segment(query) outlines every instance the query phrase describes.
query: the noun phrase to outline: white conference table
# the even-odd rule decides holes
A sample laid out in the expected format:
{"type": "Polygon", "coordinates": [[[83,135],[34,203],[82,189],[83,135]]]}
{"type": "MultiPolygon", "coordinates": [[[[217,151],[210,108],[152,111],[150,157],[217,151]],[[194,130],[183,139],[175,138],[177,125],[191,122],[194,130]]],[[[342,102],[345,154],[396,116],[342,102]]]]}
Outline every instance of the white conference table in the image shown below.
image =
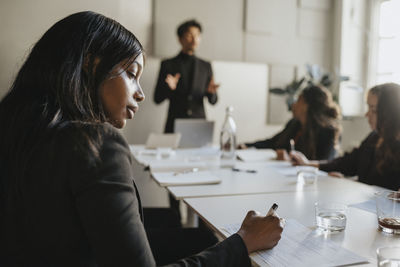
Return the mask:
{"type": "MultiPolygon", "coordinates": [[[[212,152],[205,150],[201,151],[200,156],[196,155],[196,150],[177,151],[175,155],[164,158],[159,156],[138,154],[141,148],[137,147],[135,158],[144,166],[153,166],[150,171],[163,171],[170,170],[179,171],[195,167],[210,170],[222,179],[221,184],[186,186],[170,186],[165,188],[178,199],[181,199],[212,228],[223,236],[227,235],[220,229],[225,225],[242,221],[249,209],[257,210],[265,214],[274,201],[279,204],[278,214],[283,217],[295,219],[307,227],[315,228],[314,202],[319,201],[336,201],[348,204],[359,203],[371,199],[378,188],[350,180],[334,178],[323,175],[319,177],[315,183],[300,183],[295,175],[293,176],[283,175],[291,172],[296,173],[296,169],[288,163],[271,160],[262,162],[245,163],[236,161],[234,166],[243,169],[254,169],[257,173],[235,172],[228,168],[219,168],[218,164],[214,164],[215,156],[212,152]]],[[[349,207],[347,214],[347,223],[345,232],[320,237],[330,239],[353,252],[368,259],[371,266],[376,266],[376,247],[392,245],[400,246],[400,237],[384,234],[378,230],[376,214],[371,213],[354,207],[349,207]]],[[[252,260],[259,265],[265,265],[262,259],[256,255],[252,255],[252,260]]]]}
{"type": "MultiPolygon", "coordinates": [[[[279,207],[277,211],[280,216],[289,219],[296,219],[302,224],[313,229],[315,228],[315,218],[314,203],[317,201],[336,201],[348,204],[353,204],[365,201],[371,199],[376,189],[372,187],[366,188],[360,185],[359,190],[354,191],[350,190],[344,191],[339,187],[332,186],[331,190],[317,191],[299,191],[295,192],[248,195],[199,198],[187,198],[183,201],[191,208],[212,228],[218,233],[225,237],[227,235],[221,229],[224,225],[241,222],[244,218],[248,210],[256,210],[264,214],[266,213],[273,203],[278,203],[279,207]]],[[[376,214],[353,207],[349,207],[347,211],[347,221],[346,228],[344,232],[327,235],[321,234],[321,238],[328,238],[345,248],[355,253],[368,259],[369,263],[368,266],[376,266],[376,248],[383,246],[400,246],[400,236],[390,235],[384,233],[378,230],[378,227],[376,214]]],[[[256,254],[252,254],[252,260],[261,266],[265,266],[265,262],[256,254]]],[[[352,188],[356,189],[357,185],[352,188]]],[[[316,233],[320,233],[316,229],[316,233]]]]}
{"type": "Polygon", "coordinates": [[[319,176],[314,183],[301,183],[296,176],[284,176],[275,169],[268,166],[268,163],[257,163],[260,168],[254,167],[252,169],[259,169],[257,173],[234,172],[229,169],[222,169],[214,171],[214,174],[222,179],[221,183],[213,185],[178,186],[171,186],[167,187],[168,191],[177,199],[182,199],[196,197],[209,197],[216,196],[239,195],[258,194],[265,193],[309,191],[330,191],[333,185],[339,190],[345,191],[364,190],[368,190],[369,186],[347,179],[343,179],[326,176],[319,176]]]}
{"type": "Polygon", "coordinates": [[[296,173],[295,168],[287,162],[271,160],[260,162],[244,162],[237,160],[235,162],[235,167],[242,169],[247,169],[256,170],[256,173],[238,172],[231,171],[231,168],[220,168],[219,163],[215,157],[216,148],[196,149],[178,149],[173,156],[165,158],[156,157],[154,154],[140,153],[144,151],[144,146],[137,145],[131,147],[133,153],[137,161],[143,165],[150,167],[150,173],[156,171],[178,171],[187,170],[192,168],[207,169],[222,180],[220,184],[204,185],[169,186],[165,188],[179,201],[185,198],[253,194],[281,192],[313,191],[318,190],[330,190],[333,184],[340,190],[347,191],[368,189],[367,185],[362,184],[346,179],[340,179],[329,177],[325,175],[320,175],[315,183],[299,183],[297,177],[284,175],[291,172],[296,173]]]}

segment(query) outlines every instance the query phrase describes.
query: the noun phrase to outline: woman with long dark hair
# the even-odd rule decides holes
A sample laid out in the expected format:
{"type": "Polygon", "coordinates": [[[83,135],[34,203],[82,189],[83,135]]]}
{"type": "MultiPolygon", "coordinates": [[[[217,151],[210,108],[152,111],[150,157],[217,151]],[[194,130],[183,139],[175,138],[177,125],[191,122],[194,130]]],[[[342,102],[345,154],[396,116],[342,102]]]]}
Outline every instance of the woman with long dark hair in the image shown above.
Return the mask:
{"type": "Polygon", "coordinates": [[[367,99],[368,109],[366,115],[372,131],[362,143],[359,147],[341,157],[335,159],[330,161],[310,161],[302,154],[298,152],[291,153],[292,162],[296,165],[305,165],[317,167],[323,171],[332,172],[338,172],[347,176],[353,176],[357,175],[359,181],[368,184],[381,186],[389,189],[396,190],[400,189],[400,85],[393,83],[385,83],[387,84],[377,85],[369,90],[367,99]]]}
{"type": "MultiPolygon", "coordinates": [[[[333,102],[331,94],[327,89],[321,86],[311,85],[303,90],[299,96],[297,101],[292,105],[293,118],[288,123],[283,131],[271,138],[253,143],[246,143],[243,147],[269,148],[277,150],[278,155],[282,155],[282,148],[288,152],[291,150],[291,139],[294,141],[295,149],[305,154],[308,158],[317,160],[330,159],[334,157],[336,153],[336,147],[340,133],[340,112],[338,106],[333,102]]],[[[283,155],[279,158],[285,158],[283,155]]]]}
{"type": "MultiPolygon", "coordinates": [[[[145,99],[139,82],[144,62],[142,46],[134,35],[114,20],[92,12],[81,12],[69,16],[53,25],[35,45],[19,72],[10,90],[0,103],[0,162],[0,266],[154,266],[155,262],[143,223],[143,215],[139,196],[133,178],[130,150],[125,140],[115,128],[124,128],[127,119],[132,119],[138,108],[138,103],[145,99]]],[[[246,217],[240,230],[229,238],[199,254],[176,262],[180,266],[250,266],[248,253],[276,246],[282,231],[278,218],[273,216],[263,217],[251,211],[246,217]]],[[[164,244],[174,247],[175,237],[171,236],[170,240],[164,240],[164,244]]]]}

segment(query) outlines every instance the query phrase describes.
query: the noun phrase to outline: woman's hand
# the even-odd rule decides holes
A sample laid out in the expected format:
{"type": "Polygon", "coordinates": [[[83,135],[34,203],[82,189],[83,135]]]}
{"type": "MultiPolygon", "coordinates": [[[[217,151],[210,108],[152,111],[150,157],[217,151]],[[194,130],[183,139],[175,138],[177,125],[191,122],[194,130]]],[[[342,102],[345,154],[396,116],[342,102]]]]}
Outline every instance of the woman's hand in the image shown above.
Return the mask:
{"type": "Polygon", "coordinates": [[[242,143],[244,144],[239,144],[237,147],[237,149],[241,150],[242,149],[247,149],[248,147],[247,148],[246,144],[242,143]]]}
{"type": "Polygon", "coordinates": [[[298,165],[309,165],[310,161],[307,158],[302,152],[297,151],[293,151],[291,152],[290,153],[290,159],[293,165],[297,166],[298,165]]]}
{"type": "Polygon", "coordinates": [[[289,155],[285,149],[277,149],[276,152],[276,156],[277,154],[276,159],[278,160],[285,161],[289,161],[290,159],[289,155]]]}
{"type": "Polygon", "coordinates": [[[275,216],[260,216],[258,212],[253,211],[249,211],[246,216],[242,223],[241,227],[237,233],[241,236],[247,248],[249,254],[256,251],[264,249],[269,249],[275,246],[281,238],[281,234],[283,230],[280,219],[275,216]]]}
{"type": "Polygon", "coordinates": [[[336,178],[344,178],[344,175],[342,173],[338,172],[329,172],[328,175],[336,178]]]}

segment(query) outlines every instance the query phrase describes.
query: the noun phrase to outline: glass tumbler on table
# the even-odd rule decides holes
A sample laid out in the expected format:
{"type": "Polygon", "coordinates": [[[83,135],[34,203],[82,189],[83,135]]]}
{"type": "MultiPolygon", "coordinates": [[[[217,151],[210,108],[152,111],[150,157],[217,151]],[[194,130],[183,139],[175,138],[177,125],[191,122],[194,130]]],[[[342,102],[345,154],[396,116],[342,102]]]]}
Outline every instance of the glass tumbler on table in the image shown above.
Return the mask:
{"type": "Polygon", "coordinates": [[[378,263],[377,266],[380,267],[400,267],[400,247],[381,247],[377,249],[377,259],[378,263]]]}
{"type": "Polygon", "coordinates": [[[377,218],[379,227],[383,232],[391,234],[400,234],[400,192],[387,190],[383,190],[375,193],[376,200],[377,218]]]}
{"type": "Polygon", "coordinates": [[[318,228],[324,231],[329,232],[339,232],[344,230],[346,226],[346,211],[347,207],[345,204],[334,202],[315,202],[315,208],[316,224],[318,228]]]}

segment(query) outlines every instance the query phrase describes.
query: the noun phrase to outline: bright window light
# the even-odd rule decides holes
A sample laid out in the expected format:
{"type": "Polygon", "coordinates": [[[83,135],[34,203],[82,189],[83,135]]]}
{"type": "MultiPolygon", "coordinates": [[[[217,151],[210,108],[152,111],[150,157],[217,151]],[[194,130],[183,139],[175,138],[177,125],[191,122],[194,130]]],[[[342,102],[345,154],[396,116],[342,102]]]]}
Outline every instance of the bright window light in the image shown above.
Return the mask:
{"type": "Polygon", "coordinates": [[[389,0],[381,3],[380,8],[379,38],[378,49],[378,54],[377,71],[376,80],[377,84],[388,82],[393,82],[400,83],[400,12],[400,0],[389,0]]]}

